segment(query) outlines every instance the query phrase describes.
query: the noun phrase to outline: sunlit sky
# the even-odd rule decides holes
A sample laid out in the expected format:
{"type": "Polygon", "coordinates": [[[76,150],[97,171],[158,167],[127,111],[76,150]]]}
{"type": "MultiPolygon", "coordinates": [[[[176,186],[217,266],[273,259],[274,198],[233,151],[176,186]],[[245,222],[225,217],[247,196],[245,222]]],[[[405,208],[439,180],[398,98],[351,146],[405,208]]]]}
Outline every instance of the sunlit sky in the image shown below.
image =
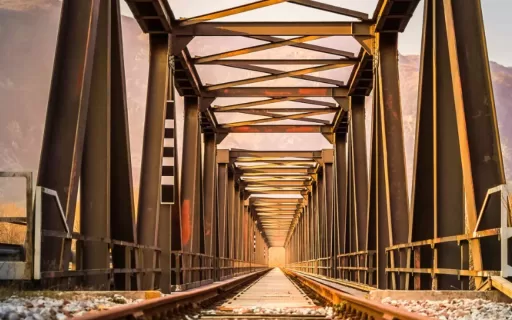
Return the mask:
{"type": "MultiPolygon", "coordinates": [[[[511,38],[512,21],[508,15],[512,12],[512,0],[481,0],[482,4],[490,60],[497,62],[506,66],[512,66],[512,43],[511,38]]],[[[249,12],[216,20],[217,21],[333,21],[340,20],[340,15],[315,10],[288,3],[282,3],[274,6],[259,9],[249,12]]],[[[176,18],[189,17],[194,16],[253,2],[255,0],[169,0],[176,18]]],[[[421,29],[423,14],[423,0],[415,12],[405,32],[400,36],[399,49],[401,54],[420,54],[421,29]]],[[[368,13],[371,16],[378,0],[320,0],[322,2],[368,13]]],[[[127,15],[132,15],[123,0],[123,12],[127,15]]],[[[343,17],[342,20],[351,20],[343,17]]]]}

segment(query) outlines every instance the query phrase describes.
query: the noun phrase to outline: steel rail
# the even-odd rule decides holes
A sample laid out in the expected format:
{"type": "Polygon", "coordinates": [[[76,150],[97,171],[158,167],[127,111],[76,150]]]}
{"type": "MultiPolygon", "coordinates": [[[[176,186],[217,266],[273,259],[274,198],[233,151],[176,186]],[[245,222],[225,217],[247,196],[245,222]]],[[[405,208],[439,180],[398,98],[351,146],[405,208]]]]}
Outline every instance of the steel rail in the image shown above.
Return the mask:
{"type": "Polygon", "coordinates": [[[167,317],[171,317],[178,311],[194,303],[200,303],[214,298],[228,291],[254,280],[269,271],[267,270],[262,270],[247,275],[189,290],[185,292],[178,292],[164,297],[152,299],[136,304],[126,305],[99,312],[90,312],[73,319],[80,320],[105,320],[132,319],[159,319],[167,317]]]}
{"type": "Polygon", "coordinates": [[[335,289],[289,269],[285,269],[285,272],[313,290],[324,298],[329,302],[333,304],[338,317],[342,319],[364,319],[387,320],[391,319],[402,320],[431,320],[431,318],[406,311],[393,306],[390,306],[363,298],[344,293],[339,290],[335,289]]]}

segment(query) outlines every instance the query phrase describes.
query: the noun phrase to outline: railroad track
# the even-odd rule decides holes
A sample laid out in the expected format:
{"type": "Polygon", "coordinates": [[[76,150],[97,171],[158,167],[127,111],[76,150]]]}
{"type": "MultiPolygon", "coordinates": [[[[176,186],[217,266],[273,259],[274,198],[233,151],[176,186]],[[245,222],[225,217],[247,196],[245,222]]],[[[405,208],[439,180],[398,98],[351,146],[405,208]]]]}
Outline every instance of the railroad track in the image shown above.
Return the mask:
{"type": "Polygon", "coordinates": [[[201,313],[197,312],[194,316],[183,316],[183,319],[322,319],[330,316],[340,319],[375,319],[427,320],[431,318],[411,313],[407,311],[342,292],[337,288],[331,287],[324,281],[320,282],[309,276],[288,270],[284,273],[277,268],[270,271],[262,271],[198,288],[145,301],[141,303],[123,306],[104,311],[89,313],[74,319],[79,320],[86,320],[149,319],[153,320],[174,319],[185,311],[206,303],[223,298],[227,293],[239,290],[235,295],[219,304],[213,309],[206,310],[201,313]],[[334,314],[326,314],[323,308],[316,303],[301,289],[298,283],[313,291],[332,307],[334,314]]]}

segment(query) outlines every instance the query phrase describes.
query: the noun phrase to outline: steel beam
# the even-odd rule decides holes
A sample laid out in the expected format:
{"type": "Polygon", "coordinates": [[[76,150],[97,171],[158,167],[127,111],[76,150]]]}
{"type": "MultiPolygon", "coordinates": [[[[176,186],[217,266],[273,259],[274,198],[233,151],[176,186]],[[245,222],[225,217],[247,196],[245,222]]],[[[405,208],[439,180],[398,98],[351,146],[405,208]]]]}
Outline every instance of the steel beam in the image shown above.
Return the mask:
{"type": "MultiPolygon", "coordinates": [[[[354,193],[353,150],[353,138],[351,132],[349,132],[347,140],[348,140],[348,168],[349,168],[347,176],[347,211],[346,234],[346,249],[348,253],[359,252],[359,248],[357,239],[358,237],[358,222],[355,209],[354,193]]],[[[346,279],[351,281],[358,282],[359,279],[356,277],[356,273],[349,270],[348,274],[345,274],[346,279]]],[[[358,267],[354,263],[353,259],[348,259],[348,267],[358,267]]]]}
{"type": "Polygon", "coordinates": [[[210,61],[200,62],[196,64],[215,65],[224,65],[229,66],[244,67],[258,65],[325,65],[342,63],[346,63],[352,65],[356,64],[360,61],[353,58],[345,58],[343,59],[226,59],[210,61]]]}
{"type": "Polygon", "coordinates": [[[204,97],[270,97],[274,98],[289,97],[348,97],[348,89],[345,87],[237,87],[235,88],[230,88],[208,91],[203,91],[201,95],[204,97]]]}
{"type": "MultiPolygon", "coordinates": [[[[110,99],[111,81],[111,1],[101,0],[100,7],[94,56],[93,70],[83,154],[83,159],[81,176],[80,229],[81,235],[104,238],[110,238],[110,180],[111,152],[110,148],[111,140],[111,103],[110,99]]],[[[104,243],[91,242],[83,244],[82,267],[86,269],[105,269],[109,267],[109,258],[108,245],[104,243]]],[[[89,276],[85,277],[85,285],[101,290],[110,290],[107,274],[89,276]]]]}
{"type": "Polygon", "coordinates": [[[316,1],[310,0],[288,0],[288,2],[310,8],[328,12],[363,20],[367,20],[368,16],[366,13],[348,9],[328,4],[316,1]]]}
{"type": "Polygon", "coordinates": [[[330,64],[324,65],[286,72],[276,69],[254,65],[247,65],[224,63],[222,65],[234,68],[265,73],[269,73],[271,75],[254,78],[231,82],[230,83],[212,86],[208,89],[217,89],[230,86],[231,87],[246,84],[279,79],[287,77],[315,82],[323,83],[338,86],[342,86],[346,84],[342,81],[310,75],[306,74],[316,72],[355,65],[354,62],[344,62],[342,61],[335,64],[330,64]],[[339,65],[339,67],[332,67],[335,65],[339,65]]]}
{"type": "Polygon", "coordinates": [[[261,0],[256,2],[242,5],[235,7],[206,14],[203,15],[185,19],[179,21],[179,26],[184,26],[191,25],[207,21],[221,18],[246,12],[265,7],[270,6],[287,1],[288,0],[261,0]]]}
{"type": "MultiPolygon", "coordinates": [[[[111,155],[110,172],[110,235],[112,239],[134,243],[137,243],[137,238],[132,173],[127,100],[126,93],[126,84],[122,35],[120,2],[117,0],[112,2],[111,35],[111,85],[110,90],[111,112],[111,140],[116,142],[110,144],[111,155]]],[[[136,267],[139,263],[138,259],[125,248],[120,246],[113,246],[112,251],[112,263],[114,268],[121,269],[136,267]]],[[[116,290],[127,290],[140,288],[140,276],[133,277],[129,274],[114,274],[114,283],[116,290]]]]}
{"type": "MultiPolygon", "coordinates": [[[[505,178],[496,111],[488,58],[481,4],[479,0],[475,0],[467,2],[458,0],[450,3],[444,0],[445,12],[445,18],[449,48],[450,65],[455,96],[455,105],[457,116],[457,126],[459,130],[459,139],[464,138],[463,132],[467,132],[468,150],[465,150],[465,144],[460,143],[462,156],[469,154],[468,163],[463,161],[463,169],[464,187],[467,201],[466,205],[470,208],[475,207],[475,211],[468,209],[468,229],[476,231],[476,219],[489,189],[506,183],[505,178]],[[474,205],[471,199],[470,187],[474,187],[474,205]],[[475,22],[468,27],[467,21],[475,22]],[[475,78],[475,74],[481,75],[475,78]]],[[[480,239],[483,270],[499,270],[501,266],[499,256],[500,248],[493,239],[480,239]]],[[[493,214],[486,214],[482,216],[478,227],[482,230],[500,227],[500,204],[498,200],[486,208],[493,214]]],[[[474,279],[477,286],[481,283],[480,279],[474,279]]],[[[476,248],[471,248],[476,256],[476,248]]],[[[474,265],[476,270],[477,265],[473,257],[474,265]]]]}
{"type": "Polygon", "coordinates": [[[337,250],[335,254],[339,254],[346,253],[346,239],[347,207],[347,145],[346,134],[336,133],[335,136],[334,150],[335,154],[335,175],[336,197],[336,225],[335,223],[336,232],[337,250]]]}
{"type": "MultiPolygon", "coordinates": [[[[201,239],[200,230],[200,200],[197,196],[200,189],[200,152],[199,137],[200,133],[199,122],[199,102],[197,97],[185,97],[184,102],[185,113],[183,149],[183,159],[187,159],[182,164],[183,169],[181,183],[181,231],[182,251],[189,253],[200,253],[200,243],[201,239]]],[[[185,259],[184,266],[187,268],[194,268],[192,256],[188,255],[185,259]]],[[[190,271],[184,281],[187,283],[194,281],[190,271]]]]}
{"type": "MultiPolygon", "coordinates": [[[[218,258],[228,258],[228,245],[229,241],[228,234],[228,175],[229,158],[226,162],[219,162],[219,157],[217,157],[218,172],[217,193],[217,206],[216,206],[218,214],[218,231],[217,235],[218,247],[218,258]]],[[[220,274],[217,275],[217,279],[225,275],[225,270],[219,270],[220,274]]],[[[219,154],[222,150],[218,150],[219,154]]]]}
{"type": "MultiPolygon", "coordinates": [[[[158,234],[160,199],[161,163],[163,151],[163,138],[169,75],[168,59],[169,51],[168,35],[150,35],[150,67],[148,83],[148,89],[141,168],[141,173],[137,230],[139,242],[144,245],[157,246],[158,234]]],[[[151,269],[156,267],[157,254],[154,250],[146,249],[143,255],[143,267],[151,269]]],[[[142,289],[148,289],[155,288],[155,272],[148,272],[143,277],[142,289]]]]}
{"type": "Polygon", "coordinates": [[[215,134],[204,134],[204,145],[203,184],[203,191],[202,193],[203,197],[204,231],[204,237],[205,255],[217,256],[216,244],[217,232],[216,227],[217,223],[216,196],[217,166],[216,155],[217,147],[215,134]]]}
{"type": "MultiPolygon", "coordinates": [[[[75,215],[76,199],[81,168],[86,119],[90,93],[100,3],[96,1],[79,1],[65,0],[62,5],[61,16],[49,99],[44,134],[41,157],[38,173],[37,185],[55,190],[58,194],[67,218],[67,224],[73,227],[75,215]]],[[[70,249],[70,241],[66,241],[56,238],[47,238],[42,248],[41,267],[43,271],[60,270],[67,270],[71,254],[70,249]]],[[[43,201],[42,208],[42,229],[64,231],[60,213],[52,201],[43,201]]]]}
{"type": "Polygon", "coordinates": [[[319,125],[256,125],[252,126],[246,126],[227,128],[223,129],[219,127],[219,132],[226,133],[322,133],[330,131],[330,127],[323,126],[319,125]]]}
{"type": "MultiPolygon", "coordinates": [[[[383,247],[379,241],[378,227],[382,220],[378,220],[379,196],[379,174],[382,173],[378,170],[379,164],[379,145],[378,140],[379,136],[378,117],[378,101],[380,101],[378,90],[375,90],[372,103],[371,137],[370,160],[368,200],[368,236],[366,246],[368,250],[376,251],[375,264],[377,271],[375,278],[373,273],[370,273],[368,279],[368,284],[379,286],[379,279],[382,279],[381,284],[381,288],[385,288],[385,272],[380,271],[382,263],[386,263],[382,258],[382,256],[377,249],[383,247]]],[[[376,76],[373,81],[373,87],[378,88],[378,80],[376,76]]]]}
{"type": "MultiPolygon", "coordinates": [[[[355,56],[353,52],[347,51],[331,48],[305,43],[293,43],[288,46],[303,49],[313,51],[321,53],[325,53],[335,55],[350,58],[354,58],[355,56]]],[[[246,36],[249,38],[275,43],[284,40],[278,37],[265,35],[263,36],[246,36]]]]}
{"type": "Polygon", "coordinates": [[[316,36],[338,36],[373,35],[372,23],[366,22],[326,22],[302,22],[298,24],[294,22],[203,22],[187,26],[183,26],[173,28],[173,32],[177,35],[198,36],[301,36],[305,35],[316,36]]]}
{"type": "Polygon", "coordinates": [[[220,53],[196,58],[192,61],[195,63],[204,63],[218,60],[257,52],[287,46],[291,44],[302,43],[310,41],[317,40],[323,38],[322,36],[301,36],[301,37],[290,39],[283,39],[279,41],[269,43],[235,50],[220,53]]]}
{"type": "Polygon", "coordinates": [[[334,277],[335,268],[333,253],[334,255],[334,235],[335,237],[334,219],[334,165],[333,167],[334,157],[333,150],[323,150],[323,160],[322,158],[323,166],[324,182],[325,204],[325,228],[326,242],[325,257],[330,258],[330,264],[331,268],[326,270],[326,275],[329,277],[334,277]]]}
{"type": "Polygon", "coordinates": [[[351,97],[351,123],[350,127],[351,135],[352,166],[351,171],[353,181],[352,185],[354,194],[351,198],[353,200],[354,210],[356,214],[357,224],[357,232],[358,250],[366,250],[366,246],[368,230],[367,221],[368,182],[367,171],[366,139],[365,116],[365,97],[351,97]]]}
{"type": "Polygon", "coordinates": [[[228,248],[229,246],[228,254],[228,258],[235,259],[234,253],[235,229],[234,221],[235,199],[235,180],[234,173],[230,172],[228,173],[227,194],[227,203],[228,207],[227,224],[227,229],[226,233],[228,236],[228,248]]]}
{"type": "Polygon", "coordinates": [[[231,128],[249,126],[262,123],[276,122],[286,120],[318,120],[316,119],[307,118],[309,117],[323,115],[331,111],[316,111],[314,112],[298,113],[290,115],[271,114],[271,117],[261,119],[245,121],[227,123],[220,126],[223,128],[231,128]]]}
{"type": "MultiPolygon", "coordinates": [[[[378,230],[379,243],[378,247],[379,275],[379,288],[386,287],[391,289],[407,287],[408,276],[401,274],[399,279],[395,279],[393,273],[391,282],[386,284],[382,278],[385,274],[383,268],[386,263],[385,247],[396,244],[408,243],[408,236],[409,218],[407,189],[401,108],[399,90],[399,83],[397,41],[398,34],[378,34],[378,47],[380,51],[380,62],[378,70],[378,92],[377,111],[378,133],[376,137],[378,145],[378,230]]],[[[409,253],[401,252],[400,256],[391,254],[388,260],[391,267],[397,266],[406,267],[409,253]]]]}
{"type": "MultiPolygon", "coordinates": [[[[160,256],[160,290],[165,293],[169,293],[176,284],[181,282],[181,274],[172,270],[176,267],[176,257],[171,254],[171,251],[181,251],[181,244],[179,240],[180,232],[180,217],[179,184],[178,138],[175,124],[176,114],[174,76],[174,70],[169,64],[169,76],[164,131],[164,140],[162,164],[162,180],[172,177],[172,185],[167,181],[161,187],[161,197],[159,220],[159,233],[158,245],[161,249],[160,256]],[[166,145],[166,141],[172,138],[172,145],[166,145]],[[164,161],[168,161],[172,157],[173,163],[164,163],[164,161]],[[169,168],[172,168],[172,174],[167,172],[169,168]],[[168,200],[172,199],[172,203],[168,200]]],[[[170,51],[172,52],[175,43],[171,36],[170,45],[170,51]]]]}
{"type": "Polygon", "coordinates": [[[305,99],[298,97],[281,97],[283,98],[269,99],[231,105],[221,106],[216,105],[211,109],[216,112],[227,112],[238,109],[251,107],[256,106],[282,102],[289,101],[293,101],[305,104],[323,106],[329,108],[336,108],[338,107],[336,103],[322,101],[309,99],[305,99]]]}

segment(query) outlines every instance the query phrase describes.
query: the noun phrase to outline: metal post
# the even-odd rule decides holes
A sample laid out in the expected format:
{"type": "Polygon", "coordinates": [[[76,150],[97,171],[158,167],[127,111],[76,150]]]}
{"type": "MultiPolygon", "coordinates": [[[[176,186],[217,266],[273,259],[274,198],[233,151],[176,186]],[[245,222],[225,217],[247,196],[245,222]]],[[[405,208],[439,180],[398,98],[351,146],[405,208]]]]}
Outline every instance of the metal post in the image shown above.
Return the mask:
{"type": "MultiPolygon", "coordinates": [[[[111,1],[102,0],[100,4],[100,9],[98,21],[98,28],[95,46],[93,68],[85,135],[81,176],[80,231],[81,235],[104,238],[110,238],[110,204],[111,128],[111,43],[111,1]]],[[[82,269],[109,269],[109,260],[108,243],[87,241],[82,243],[83,252],[82,269]]],[[[97,289],[104,290],[109,290],[108,273],[86,276],[84,285],[97,289]]]]}
{"type": "MultiPolygon", "coordinates": [[[[116,142],[110,144],[111,155],[110,174],[110,235],[112,239],[133,243],[137,243],[131,159],[127,103],[121,21],[121,13],[119,0],[112,1],[111,36],[111,89],[110,93],[111,105],[111,140],[116,142]]],[[[131,268],[140,262],[135,262],[135,255],[130,258],[127,248],[120,246],[112,246],[112,263],[114,268],[118,269],[131,268]]],[[[117,290],[127,290],[140,288],[139,277],[132,277],[132,273],[114,275],[114,285],[117,290]]]]}
{"type": "MultiPolygon", "coordinates": [[[[378,69],[379,85],[379,106],[381,138],[379,142],[382,144],[383,176],[385,188],[381,189],[385,194],[385,206],[379,208],[379,218],[386,213],[389,222],[388,227],[389,237],[388,241],[390,245],[408,243],[408,236],[409,218],[404,143],[399,86],[398,58],[397,43],[398,35],[393,33],[378,34],[380,60],[378,69]]],[[[398,255],[390,257],[391,265],[406,267],[409,255],[403,251],[398,255]]],[[[407,274],[401,273],[397,288],[405,289],[407,285],[406,280],[407,274]]],[[[394,282],[390,285],[394,289],[394,282]]]]}
{"type": "Polygon", "coordinates": [[[334,187],[334,178],[333,180],[334,170],[333,166],[334,158],[334,154],[332,149],[324,150],[322,152],[323,172],[325,177],[324,181],[325,203],[325,216],[326,218],[325,223],[326,245],[325,257],[330,259],[325,261],[326,265],[331,267],[325,270],[326,276],[333,277],[334,270],[333,268],[334,264],[333,263],[334,247],[333,243],[334,235],[334,187]]]}
{"type": "MultiPolygon", "coordinates": [[[[218,165],[217,201],[218,219],[218,249],[219,265],[221,268],[225,266],[225,260],[220,260],[227,258],[229,250],[228,245],[228,182],[229,160],[229,150],[218,150],[216,162],[218,165]]],[[[218,275],[218,279],[222,279],[226,274],[224,269],[220,269],[218,275]]]]}
{"type": "MultiPolygon", "coordinates": [[[[83,143],[85,132],[86,119],[89,100],[100,3],[96,1],[83,1],[63,0],[62,8],[52,80],[45,127],[37,185],[55,190],[61,200],[67,217],[67,223],[72,226],[74,222],[77,192],[82,160],[83,143]]],[[[70,243],[64,245],[63,239],[53,238],[46,238],[42,250],[41,269],[45,271],[58,270],[68,270],[70,256],[70,243]]],[[[43,229],[63,231],[62,223],[59,211],[52,201],[43,201],[42,206],[43,218],[43,229]]]]}
{"type": "MultiPolygon", "coordinates": [[[[157,246],[160,202],[161,161],[163,152],[163,144],[169,72],[168,63],[169,50],[168,35],[152,35],[150,37],[150,58],[147,100],[142,158],[137,230],[140,244],[151,246],[157,246]]],[[[153,249],[142,249],[143,265],[144,269],[154,269],[156,265],[156,255],[153,249]]],[[[141,286],[142,289],[153,289],[155,285],[155,273],[151,271],[144,274],[141,286]]]]}
{"type": "MultiPolygon", "coordinates": [[[[184,101],[185,114],[183,152],[183,167],[181,183],[181,232],[182,250],[186,253],[199,253],[200,245],[200,218],[197,213],[198,213],[199,200],[196,196],[196,188],[199,188],[198,166],[200,165],[198,140],[199,130],[199,106],[197,97],[185,97],[184,101]]],[[[185,255],[183,266],[188,269],[193,267],[191,255],[185,255]]],[[[183,283],[189,283],[193,280],[189,269],[183,283]]]]}
{"type": "MultiPolygon", "coordinates": [[[[227,221],[227,229],[226,231],[228,247],[227,258],[234,259],[235,257],[234,248],[235,230],[234,218],[235,200],[235,189],[234,172],[228,172],[227,195],[228,210],[227,221]]],[[[234,269],[231,269],[229,275],[233,275],[234,269]]],[[[231,266],[232,259],[230,263],[231,266]]]]}
{"type": "MultiPolygon", "coordinates": [[[[217,182],[217,167],[216,154],[217,148],[215,134],[206,134],[205,132],[204,137],[204,172],[203,176],[204,180],[203,187],[204,206],[203,210],[204,216],[204,236],[205,254],[213,257],[217,256],[217,245],[216,241],[217,237],[217,212],[216,208],[217,204],[216,198],[217,182]]],[[[213,279],[213,275],[209,270],[210,279],[213,279]]],[[[213,266],[213,259],[210,264],[213,266]]]]}

